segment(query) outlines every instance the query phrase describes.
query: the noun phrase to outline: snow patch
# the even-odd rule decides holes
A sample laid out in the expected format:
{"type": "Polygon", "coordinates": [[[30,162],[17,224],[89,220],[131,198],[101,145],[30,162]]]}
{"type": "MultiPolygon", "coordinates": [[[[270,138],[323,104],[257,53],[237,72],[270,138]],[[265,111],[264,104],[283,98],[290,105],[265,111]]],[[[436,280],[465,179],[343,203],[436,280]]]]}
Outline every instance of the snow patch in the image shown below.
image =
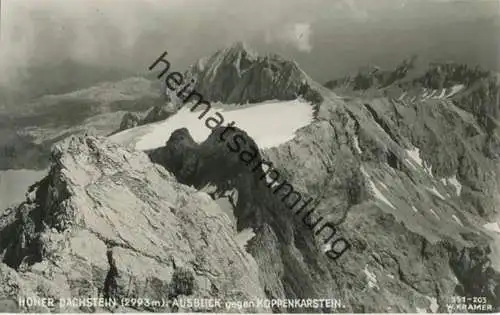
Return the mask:
{"type": "Polygon", "coordinates": [[[405,150],[407,155],[410,157],[411,161],[410,162],[407,158],[406,161],[408,162],[414,166],[415,166],[415,164],[423,168],[426,173],[430,176],[433,177],[432,170],[432,165],[427,165],[423,159],[421,157],[420,153],[420,149],[419,149],[415,147],[414,149],[410,150],[405,150]]]}
{"type": "MultiPolygon", "coordinates": [[[[217,58],[215,65],[214,67],[213,65],[209,72],[211,76],[212,79],[216,77],[218,70],[218,69],[222,63],[223,59],[224,61],[223,54],[220,54],[217,58]]],[[[229,49],[231,48],[226,48],[229,49]]]]}
{"type": "Polygon", "coordinates": [[[363,167],[359,168],[366,178],[367,176],[368,183],[370,187],[374,193],[376,198],[381,201],[385,203],[394,209],[396,209],[392,203],[388,200],[376,186],[372,180],[371,180],[369,175],[363,167]]]}
{"type": "Polygon", "coordinates": [[[322,252],[325,253],[331,250],[332,248],[331,243],[325,243],[327,244],[323,244],[322,247],[322,252]]]}
{"type": "Polygon", "coordinates": [[[443,99],[444,98],[446,93],[446,89],[442,89],[441,94],[435,98],[439,99],[443,99]]]}
{"type": "Polygon", "coordinates": [[[444,97],[447,98],[451,97],[462,90],[465,86],[461,84],[457,85],[456,85],[451,88],[451,92],[444,97]]]}
{"type": "Polygon", "coordinates": [[[452,217],[459,225],[463,227],[464,226],[460,219],[455,215],[453,213],[452,217]]]}
{"type": "Polygon", "coordinates": [[[189,107],[185,106],[174,115],[161,122],[136,127],[114,135],[109,138],[122,144],[129,143],[135,143],[136,150],[148,150],[162,147],[169,138],[173,131],[183,127],[188,129],[195,142],[202,142],[208,137],[212,130],[205,125],[206,118],[215,117],[214,113],[219,112],[224,118],[223,127],[234,120],[235,126],[245,131],[253,138],[260,148],[268,148],[277,146],[294,138],[296,130],[309,124],[313,118],[313,108],[310,103],[300,100],[291,101],[271,101],[242,108],[229,110],[215,106],[201,119],[197,118],[204,112],[200,111],[191,112],[189,107]]]}
{"type": "Polygon", "coordinates": [[[444,183],[446,183],[446,185],[452,185],[454,186],[456,191],[456,195],[459,196],[461,195],[462,186],[458,180],[457,179],[455,174],[454,176],[443,180],[444,183]]]}
{"type": "Polygon", "coordinates": [[[367,265],[365,265],[365,267],[363,271],[365,274],[367,279],[368,285],[368,286],[370,289],[375,288],[380,289],[378,285],[377,279],[375,274],[369,271],[367,265]]]}
{"type": "Polygon", "coordinates": [[[356,134],[353,138],[353,141],[354,147],[359,154],[362,154],[362,151],[359,145],[359,139],[357,135],[356,134]]]}
{"type": "Polygon", "coordinates": [[[430,177],[434,177],[432,171],[432,165],[427,165],[427,163],[424,163],[424,170],[430,177]]]}
{"type": "Polygon", "coordinates": [[[374,181],[369,180],[369,184],[370,186],[373,190],[375,194],[375,197],[381,201],[385,203],[394,209],[395,209],[394,205],[378,190],[373,182],[374,181]]]}
{"type": "Polygon", "coordinates": [[[437,187],[433,186],[432,189],[428,187],[426,187],[426,189],[433,193],[435,195],[443,200],[445,200],[445,197],[439,193],[439,191],[435,188],[437,187]]]}
{"type": "Polygon", "coordinates": [[[384,183],[380,181],[381,182],[377,182],[385,189],[388,190],[388,188],[384,183]]]}
{"type": "Polygon", "coordinates": [[[437,214],[433,209],[430,209],[430,211],[439,221],[440,219],[440,218],[437,214]]]}
{"type": "Polygon", "coordinates": [[[438,311],[439,305],[436,298],[431,297],[427,296],[426,297],[430,302],[431,303],[429,307],[432,312],[435,313],[438,311]]]}
{"type": "Polygon", "coordinates": [[[415,162],[418,166],[423,167],[423,161],[420,156],[420,151],[419,149],[415,147],[414,149],[410,150],[406,150],[407,155],[415,162]]]}
{"type": "Polygon", "coordinates": [[[492,222],[484,225],[482,226],[486,229],[493,232],[500,233],[500,224],[499,226],[498,222],[492,222]]]}

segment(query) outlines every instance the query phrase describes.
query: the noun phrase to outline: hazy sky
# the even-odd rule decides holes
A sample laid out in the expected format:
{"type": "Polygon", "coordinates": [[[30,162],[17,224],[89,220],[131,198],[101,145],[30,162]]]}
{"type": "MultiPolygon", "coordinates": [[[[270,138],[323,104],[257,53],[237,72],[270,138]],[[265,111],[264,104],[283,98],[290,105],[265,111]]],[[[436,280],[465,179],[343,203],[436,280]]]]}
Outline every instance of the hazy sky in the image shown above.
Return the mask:
{"type": "Polygon", "coordinates": [[[242,40],[259,51],[274,51],[296,59],[305,71],[321,82],[344,74],[366,64],[389,66],[414,53],[427,60],[453,60],[481,65],[486,68],[499,69],[499,0],[247,0],[2,0],[0,40],[0,65],[3,81],[9,81],[29,65],[54,63],[67,59],[106,66],[120,67],[137,71],[143,70],[166,49],[175,67],[182,68],[193,61],[237,40],[242,40]]]}

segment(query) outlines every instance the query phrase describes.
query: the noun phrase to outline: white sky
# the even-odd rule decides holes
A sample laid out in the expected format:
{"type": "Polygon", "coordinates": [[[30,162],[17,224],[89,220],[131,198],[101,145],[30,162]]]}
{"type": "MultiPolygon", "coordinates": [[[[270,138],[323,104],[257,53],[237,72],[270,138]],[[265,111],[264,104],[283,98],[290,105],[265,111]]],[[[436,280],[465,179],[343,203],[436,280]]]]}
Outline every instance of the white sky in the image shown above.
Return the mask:
{"type": "Polygon", "coordinates": [[[237,40],[247,41],[258,50],[277,51],[296,59],[307,72],[320,81],[336,76],[367,63],[393,63],[414,52],[464,60],[492,67],[495,63],[493,47],[498,48],[498,29],[491,24],[491,20],[498,17],[498,0],[492,0],[308,0],[251,0],[245,1],[219,0],[2,0],[0,66],[5,82],[28,65],[53,62],[67,58],[91,63],[141,69],[160,52],[168,49],[170,58],[185,65],[237,40]]]}

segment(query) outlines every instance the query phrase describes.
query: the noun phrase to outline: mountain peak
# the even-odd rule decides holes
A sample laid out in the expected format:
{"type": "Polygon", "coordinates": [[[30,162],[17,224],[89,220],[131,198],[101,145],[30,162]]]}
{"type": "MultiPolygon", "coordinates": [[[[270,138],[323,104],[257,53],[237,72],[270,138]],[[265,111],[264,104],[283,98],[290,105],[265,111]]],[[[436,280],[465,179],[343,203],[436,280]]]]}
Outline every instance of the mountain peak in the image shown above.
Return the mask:
{"type": "Polygon", "coordinates": [[[213,55],[194,64],[189,75],[196,79],[197,84],[196,88],[208,101],[218,101],[229,104],[236,104],[255,103],[270,100],[291,100],[302,96],[306,99],[319,99],[312,96],[309,85],[309,78],[300,68],[297,63],[277,55],[260,56],[243,42],[236,42],[230,46],[218,51],[213,55]]]}
{"type": "Polygon", "coordinates": [[[257,60],[259,57],[258,53],[251,49],[246,43],[241,41],[237,41],[231,45],[224,48],[218,51],[213,57],[224,60],[225,59],[229,59],[231,60],[235,58],[239,58],[243,57],[250,60],[257,60]]]}
{"type": "Polygon", "coordinates": [[[249,46],[248,46],[246,42],[242,41],[236,41],[231,45],[227,48],[233,51],[247,51],[251,50],[249,46]]]}

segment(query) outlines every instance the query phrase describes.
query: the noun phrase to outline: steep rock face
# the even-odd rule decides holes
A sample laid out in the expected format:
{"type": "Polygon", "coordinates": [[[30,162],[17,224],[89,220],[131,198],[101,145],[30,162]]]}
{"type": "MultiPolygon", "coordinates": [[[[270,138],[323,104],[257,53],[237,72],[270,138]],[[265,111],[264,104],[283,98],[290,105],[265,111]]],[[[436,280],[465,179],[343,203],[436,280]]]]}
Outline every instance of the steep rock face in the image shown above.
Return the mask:
{"type": "MultiPolygon", "coordinates": [[[[146,154],[127,150],[100,138],[90,137],[72,137],[55,147],[52,154],[53,163],[48,176],[31,187],[25,203],[0,213],[0,251],[3,263],[0,263],[0,301],[12,308],[20,298],[35,297],[74,298],[97,297],[138,297],[156,300],[179,296],[202,297],[218,297],[227,301],[264,297],[264,290],[259,286],[257,266],[249,254],[235,242],[233,228],[229,219],[206,194],[180,184],[164,169],[149,162],[146,154]]],[[[70,307],[60,309],[57,305],[53,310],[40,307],[23,307],[20,311],[75,311],[70,307]]],[[[142,306],[131,307],[137,310],[176,310],[168,306],[142,306]]],[[[82,306],[81,311],[106,311],[106,309],[89,309],[82,306]]],[[[122,305],[117,310],[127,310],[122,305]]]]}
{"type": "MultiPolygon", "coordinates": [[[[431,173],[443,180],[455,176],[464,188],[462,196],[463,208],[487,218],[494,218],[498,212],[495,204],[499,189],[500,177],[497,165],[500,157],[500,126],[498,122],[500,115],[500,84],[495,73],[455,63],[437,63],[429,65],[425,72],[417,76],[406,74],[401,81],[391,83],[378,89],[380,96],[385,95],[389,97],[367,97],[367,95],[352,99],[351,103],[363,103],[377,122],[391,138],[396,143],[406,149],[417,148],[422,162],[431,168],[431,173]]],[[[395,71],[375,71],[372,76],[382,73],[393,74],[402,73],[399,66],[395,71]]],[[[347,80],[346,84],[356,87],[356,80],[347,80]]],[[[357,86],[357,90],[365,90],[372,86],[357,86]]],[[[339,86],[329,82],[328,87],[335,89],[339,86]]],[[[405,156],[399,156],[400,161],[405,156]]]]}
{"type": "Polygon", "coordinates": [[[237,104],[254,103],[269,100],[292,100],[300,96],[314,103],[321,102],[321,96],[310,87],[308,76],[300,69],[296,63],[276,55],[261,57],[247,49],[243,43],[237,43],[232,46],[219,51],[209,58],[196,62],[188,72],[187,76],[194,78],[196,82],[195,89],[209,101],[218,101],[229,104],[237,104]]]}
{"type": "MultiPolygon", "coordinates": [[[[293,184],[295,190],[314,198],[315,212],[309,223],[321,216],[338,224],[336,230],[352,244],[352,248],[335,262],[327,258],[321,241],[302,220],[305,215],[296,215],[261,181],[261,171],[251,171],[255,164],[247,165],[237,153],[229,151],[225,143],[219,140],[222,130],[216,129],[206,141],[198,146],[184,129],[173,133],[165,147],[149,153],[152,160],[163,165],[175,174],[178,180],[202,190],[205,186],[215,186],[214,199],[234,190],[238,193],[233,207],[240,231],[250,227],[257,235],[249,241],[248,248],[260,266],[261,282],[270,297],[335,297],[340,299],[347,311],[370,312],[414,312],[419,309],[446,311],[454,294],[484,295],[494,310],[499,308],[499,273],[488,265],[491,240],[479,223],[496,214],[495,196],[498,192],[498,162],[481,154],[486,132],[471,114],[446,101],[398,102],[386,98],[372,99],[353,99],[348,102],[318,89],[324,100],[319,107],[315,122],[297,132],[296,138],[278,147],[259,153],[271,161],[282,177],[293,184]]],[[[256,145],[244,131],[235,131],[246,139],[246,149],[256,145]]]]}

